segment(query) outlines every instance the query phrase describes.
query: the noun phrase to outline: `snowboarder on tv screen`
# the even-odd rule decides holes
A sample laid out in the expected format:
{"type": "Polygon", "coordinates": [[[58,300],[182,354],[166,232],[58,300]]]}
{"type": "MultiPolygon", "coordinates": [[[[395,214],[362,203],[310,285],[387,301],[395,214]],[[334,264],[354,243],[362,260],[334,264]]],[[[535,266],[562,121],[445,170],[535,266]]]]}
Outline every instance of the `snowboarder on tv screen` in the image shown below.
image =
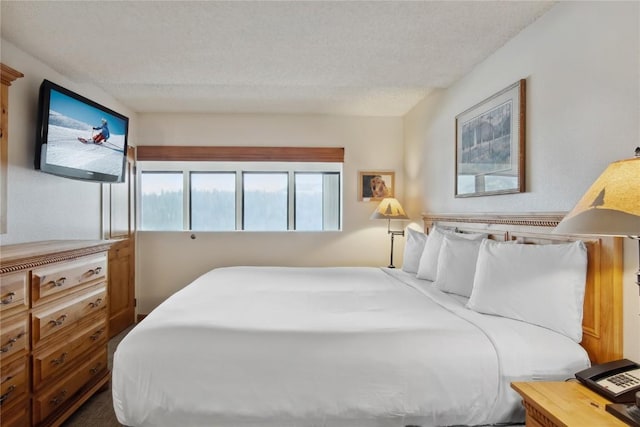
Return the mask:
{"type": "Polygon", "coordinates": [[[79,137],[78,139],[83,143],[87,143],[91,142],[99,145],[107,141],[110,136],[107,120],[102,117],[100,126],[95,126],[91,129],[100,131],[93,135],[92,136],[90,141],[84,138],[79,137]]]}

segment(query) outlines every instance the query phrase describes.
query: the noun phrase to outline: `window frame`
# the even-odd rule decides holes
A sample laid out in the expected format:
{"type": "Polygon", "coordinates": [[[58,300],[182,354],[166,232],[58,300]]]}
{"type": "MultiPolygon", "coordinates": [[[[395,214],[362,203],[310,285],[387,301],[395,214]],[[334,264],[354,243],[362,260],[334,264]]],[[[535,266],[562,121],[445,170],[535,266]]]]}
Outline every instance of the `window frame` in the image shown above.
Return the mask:
{"type": "MultiPolygon", "coordinates": [[[[141,219],[142,207],[142,193],[141,178],[144,173],[183,173],[183,222],[181,230],[162,230],[166,231],[182,231],[207,233],[242,232],[266,232],[255,230],[244,230],[244,211],[243,172],[258,173],[288,173],[287,202],[287,229],[269,232],[285,231],[308,232],[341,232],[343,228],[343,162],[281,161],[277,162],[257,161],[189,161],[138,161],[136,165],[136,187],[140,192],[136,198],[138,206],[136,210],[138,223],[142,225],[141,219]],[[228,173],[234,171],[236,179],[236,215],[235,230],[222,231],[214,230],[191,230],[191,173],[228,173]],[[295,173],[330,173],[338,175],[338,197],[339,211],[338,228],[334,230],[295,230],[295,173]]],[[[142,228],[138,231],[149,232],[160,230],[146,230],[142,228]]]]}

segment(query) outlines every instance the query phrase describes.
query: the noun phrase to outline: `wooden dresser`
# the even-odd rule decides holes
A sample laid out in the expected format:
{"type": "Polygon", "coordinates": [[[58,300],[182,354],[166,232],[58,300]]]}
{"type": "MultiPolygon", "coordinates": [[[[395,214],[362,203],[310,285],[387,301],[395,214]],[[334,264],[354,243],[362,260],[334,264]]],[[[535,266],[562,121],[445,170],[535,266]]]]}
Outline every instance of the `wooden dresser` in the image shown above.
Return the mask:
{"type": "Polygon", "coordinates": [[[112,242],[104,241],[69,241],[65,240],[27,243],[0,247],[0,421],[2,427],[31,425],[40,426],[59,425],[97,391],[106,387],[110,379],[107,357],[108,327],[108,251],[112,242]]]}

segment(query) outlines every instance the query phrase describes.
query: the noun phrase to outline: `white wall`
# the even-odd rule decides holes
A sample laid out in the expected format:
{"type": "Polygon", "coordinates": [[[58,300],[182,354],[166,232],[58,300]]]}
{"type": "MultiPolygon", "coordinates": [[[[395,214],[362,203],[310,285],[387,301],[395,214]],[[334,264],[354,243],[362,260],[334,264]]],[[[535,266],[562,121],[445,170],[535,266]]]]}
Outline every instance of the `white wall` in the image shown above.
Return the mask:
{"type": "Polygon", "coordinates": [[[101,239],[101,184],[71,180],[38,172],[34,167],[35,142],[39,87],[43,79],[47,79],[96,101],[129,117],[131,133],[135,133],[135,115],[97,87],[75,83],[5,40],[1,40],[2,63],[23,73],[24,77],[13,82],[9,89],[9,111],[7,233],[0,236],[0,241],[3,245],[33,241],[57,239],[101,239]]]}
{"type": "MultiPolygon", "coordinates": [[[[139,232],[137,238],[137,296],[139,313],[148,313],[167,297],[187,284],[196,277],[214,267],[240,264],[255,265],[316,266],[349,265],[388,265],[389,238],[386,232],[386,222],[368,220],[377,203],[357,201],[357,179],[359,170],[396,170],[396,196],[402,199],[403,126],[401,118],[370,118],[292,115],[215,115],[139,114],[139,145],[225,145],[248,146],[334,146],[346,148],[343,175],[343,232],[259,232],[195,233],[197,239],[190,239],[191,232],[139,232]]],[[[403,240],[399,238],[395,246],[394,260],[401,264],[403,240]]]]}
{"type": "MultiPolygon", "coordinates": [[[[438,91],[415,107],[405,118],[405,197],[407,208],[414,216],[422,212],[549,212],[568,211],[611,161],[632,157],[634,148],[640,144],[640,26],[640,2],[560,2],[533,24],[527,28],[449,89],[438,91]],[[522,194],[454,199],[455,116],[480,101],[521,78],[527,78],[526,192],[522,194]]],[[[624,302],[625,356],[640,361],[640,300],[634,274],[638,266],[637,242],[626,239],[625,245],[624,302]]]]}

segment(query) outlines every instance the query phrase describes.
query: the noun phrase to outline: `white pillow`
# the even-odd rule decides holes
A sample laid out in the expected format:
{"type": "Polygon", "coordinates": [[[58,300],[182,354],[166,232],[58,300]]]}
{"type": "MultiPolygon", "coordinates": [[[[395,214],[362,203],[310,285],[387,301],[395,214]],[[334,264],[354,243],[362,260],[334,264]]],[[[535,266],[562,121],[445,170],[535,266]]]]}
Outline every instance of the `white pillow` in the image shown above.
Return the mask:
{"type": "Polygon", "coordinates": [[[486,234],[466,233],[457,233],[453,231],[434,226],[430,231],[421,256],[416,278],[435,281],[437,277],[438,265],[438,259],[442,242],[445,234],[457,236],[468,239],[476,239],[481,240],[487,236],[486,234]]]}
{"type": "Polygon", "coordinates": [[[471,294],[473,286],[476,267],[476,263],[481,244],[484,240],[473,240],[452,235],[445,235],[443,239],[438,261],[437,270],[437,277],[435,281],[435,286],[444,292],[460,295],[469,298],[471,294]]]}
{"type": "Polygon", "coordinates": [[[579,343],[582,338],[582,323],[587,264],[587,253],[585,245],[580,241],[569,243],[540,245],[510,244],[484,240],[479,251],[473,288],[467,307],[478,312],[497,315],[527,322],[556,331],[579,343]]]}
{"type": "Polygon", "coordinates": [[[402,270],[409,273],[417,273],[421,255],[424,249],[425,243],[427,239],[427,235],[419,230],[415,230],[411,228],[406,228],[406,239],[403,258],[402,270]]]}

